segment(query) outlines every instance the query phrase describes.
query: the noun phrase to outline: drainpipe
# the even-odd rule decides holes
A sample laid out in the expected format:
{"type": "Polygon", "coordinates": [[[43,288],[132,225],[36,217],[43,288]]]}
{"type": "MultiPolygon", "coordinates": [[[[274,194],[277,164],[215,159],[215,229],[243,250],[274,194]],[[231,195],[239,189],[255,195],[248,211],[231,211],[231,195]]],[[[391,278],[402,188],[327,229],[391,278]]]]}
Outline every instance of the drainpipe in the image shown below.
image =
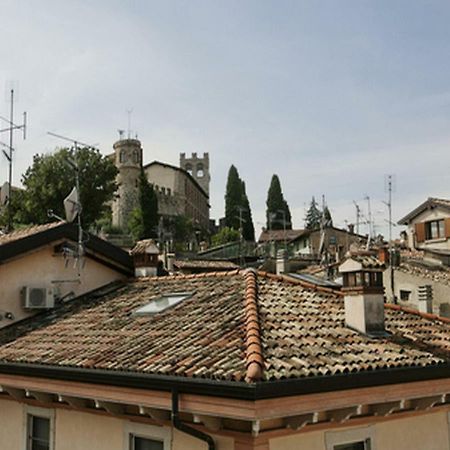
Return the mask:
{"type": "Polygon", "coordinates": [[[189,426],[181,421],[179,417],[179,398],[177,390],[172,390],[172,424],[174,427],[182,432],[190,435],[207,443],[208,445],[208,450],[216,450],[216,447],[213,438],[209,435],[201,431],[189,426]]]}

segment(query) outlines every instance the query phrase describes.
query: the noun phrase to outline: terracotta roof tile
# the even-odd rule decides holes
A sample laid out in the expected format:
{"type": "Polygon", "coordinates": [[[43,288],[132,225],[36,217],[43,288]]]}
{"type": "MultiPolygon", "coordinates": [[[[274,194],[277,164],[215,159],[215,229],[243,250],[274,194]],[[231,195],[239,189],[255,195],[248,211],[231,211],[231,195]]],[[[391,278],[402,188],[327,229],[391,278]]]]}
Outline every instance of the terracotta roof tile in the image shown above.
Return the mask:
{"type": "Polygon", "coordinates": [[[81,368],[88,368],[237,381],[271,380],[350,373],[399,367],[416,367],[447,363],[450,359],[450,322],[435,316],[422,314],[392,305],[386,305],[386,327],[391,336],[375,339],[357,333],[344,325],[343,297],[326,289],[311,289],[292,279],[249,271],[234,271],[182,276],[175,276],[134,280],[109,293],[86,296],[58,306],[53,310],[0,331],[0,340],[5,343],[0,349],[0,361],[34,363],[81,368]],[[136,316],[134,312],[152,300],[171,292],[192,292],[192,296],[172,307],[154,315],[136,316]]]}
{"type": "Polygon", "coordinates": [[[45,231],[55,227],[59,226],[65,222],[58,221],[60,222],[53,222],[46,224],[39,225],[35,225],[15,230],[10,233],[6,234],[0,234],[0,246],[6,244],[28,237],[45,231]]]}

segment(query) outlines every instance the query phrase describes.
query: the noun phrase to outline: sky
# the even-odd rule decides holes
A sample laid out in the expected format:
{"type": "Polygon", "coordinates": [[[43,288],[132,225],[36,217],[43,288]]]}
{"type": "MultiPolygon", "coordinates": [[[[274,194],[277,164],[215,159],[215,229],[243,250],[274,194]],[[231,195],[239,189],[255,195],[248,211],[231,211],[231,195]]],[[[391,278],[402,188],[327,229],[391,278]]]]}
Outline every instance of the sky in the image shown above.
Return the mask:
{"type": "MultiPolygon", "coordinates": [[[[137,134],[144,148],[144,162],[159,160],[178,166],[180,153],[209,152],[211,163],[211,217],[218,219],[224,214],[224,195],[228,168],[234,163],[246,185],[257,234],[265,224],[265,204],[271,176],[277,173],[296,228],[303,228],[306,209],[314,195],[320,202],[323,194],[337,226],[355,222],[355,201],[368,218],[368,195],[377,232],[387,234],[386,175],[394,175],[393,218],[395,222],[430,196],[450,198],[450,5],[449,1],[357,0],[336,1],[192,0],[187,1],[65,0],[3,0],[1,4],[0,49],[0,116],[10,115],[9,88],[16,89],[16,122],[20,122],[23,110],[28,113],[28,133],[25,142],[19,132],[14,136],[14,183],[20,184],[21,175],[32,162],[33,154],[50,152],[65,144],[46,133],[50,131],[98,146],[104,154],[111,153],[119,129],[127,129],[130,114],[132,135],[137,134]]],[[[0,183],[7,179],[7,160],[0,154],[0,183]]],[[[0,142],[8,142],[8,135],[2,132],[0,142]]]]}

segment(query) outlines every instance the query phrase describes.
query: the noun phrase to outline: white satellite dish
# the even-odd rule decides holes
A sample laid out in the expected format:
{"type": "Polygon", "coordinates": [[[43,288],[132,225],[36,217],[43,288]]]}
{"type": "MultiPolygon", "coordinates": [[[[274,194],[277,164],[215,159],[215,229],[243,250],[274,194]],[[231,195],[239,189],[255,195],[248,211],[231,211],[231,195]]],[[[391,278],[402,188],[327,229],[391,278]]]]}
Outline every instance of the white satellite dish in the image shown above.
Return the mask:
{"type": "Polygon", "coordinates": [[[9,189],[9,183],[7,182],[5,182],[0,189],[0,206],[6,205],[8,201],[9,189]]]}
{"type": "Polygon", "coordinates": [[[79,211],[79,202],[78,193],[76,187],[74,187],[70,193],[65,199],[63,203],[65,203],[64,204],[66,219],[69,222],[73,222],[73,221],[76,217],[79,211]]]}

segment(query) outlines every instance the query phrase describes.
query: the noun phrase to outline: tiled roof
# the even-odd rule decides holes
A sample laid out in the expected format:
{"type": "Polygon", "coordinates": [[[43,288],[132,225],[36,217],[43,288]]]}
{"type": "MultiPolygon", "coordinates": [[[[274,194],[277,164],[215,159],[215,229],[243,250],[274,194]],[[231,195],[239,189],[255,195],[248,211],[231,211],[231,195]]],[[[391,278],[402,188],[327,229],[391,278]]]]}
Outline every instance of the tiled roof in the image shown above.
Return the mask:
{"type": "Polygon", "coordinates": [[[422,277],[430,280],[431,281],[438,282],[450,286],[450,270],[443,267],[441,270],[432,270],[425,267],[424,265],[414,264],[406,262],[402,262],[396,269],[402,272],[422,277]]]}
{"type": "Polygon", "coordinates": [[[0,246],[40,233],[59,226],[66,222],[59,221],[41,225],[35,225],[19,229],[7,234],[0,234],[0,246]]]}
{"type": "Polygon", "coordinates": [[[174,260],[174,266],[181,269],[197,269],[220,270],[233,270],[238,268],[239,266],[234,263],[229,261],[213,260],[174,260]]]}
{"type": "Polygon", "coordinates": [[[146,240],[142,240],[138,241],[130,252],[131,255],[149,253],[149,252],[153,254],[159,254],[159,251],[155,242],[153,239],[144,239],[146,240]]]}
{"type": "Polygon", "coordinates": [[[450,362],[450,321],[386,305],[386,328],[392,335],[382,338],[370,338],[345,327],[343,296],[326,288],[310,288],[303,282],[259,272],[234,271],[134,280],[110,293],[76,299],[40,316],[0,330],[0,342],[7,342],[0,349],[0,362],[17,362],[82,368],[114,370],[152,374],[247,382],[373,371],[380,369],[406,367],[415,368],[450,362]],[[133,315],[137,308],[162,295],[174,292],[193,292],[192,296],[173,307],[154,315],[133,315]]]}
{"type": "Polygon", "coordinates": [[[275,241],[283,241],[286,239],[288,242],[296,239],[306,233],[309,233],[309,230],[297,229],[293,229],[289,230],[263,230],[258,240],[259,243],[275,241]]]}
{"type": "Polygon", "coordinates": [[[397,222],[402,225],[406,225],[413,219],[427,209],[433,207],[440,207],[450,211],[450,200],[446,199],[442,199],[429,197],[428,199],[413,210],[397,222]]]}

